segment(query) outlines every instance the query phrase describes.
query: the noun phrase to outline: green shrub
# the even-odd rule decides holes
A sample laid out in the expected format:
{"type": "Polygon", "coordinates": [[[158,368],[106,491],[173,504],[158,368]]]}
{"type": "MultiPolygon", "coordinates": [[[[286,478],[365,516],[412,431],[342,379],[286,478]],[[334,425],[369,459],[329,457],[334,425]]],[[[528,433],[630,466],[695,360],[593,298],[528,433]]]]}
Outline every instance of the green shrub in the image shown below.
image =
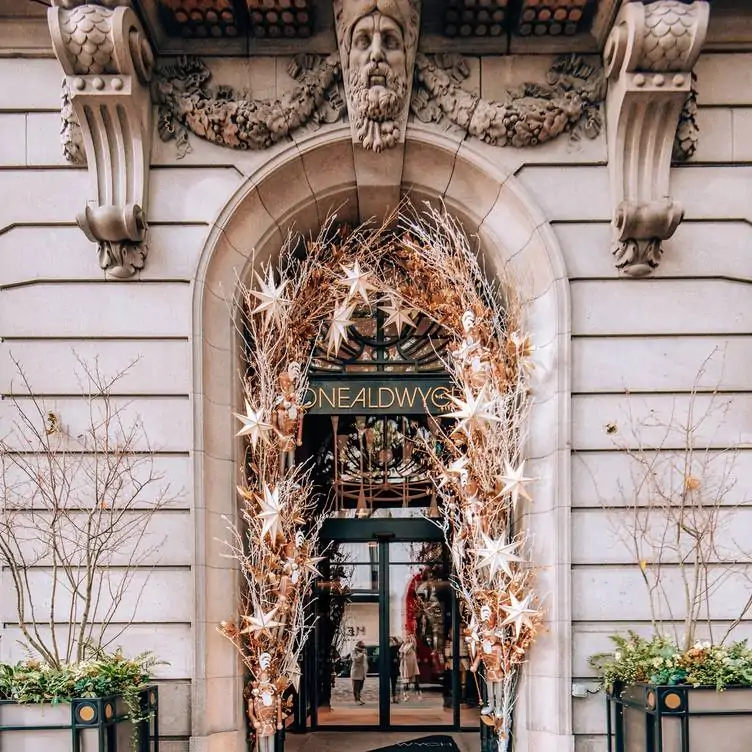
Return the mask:
{"type": "Polygon", "coordinates": [[[611,637],[617,648],[612,652],[597,654],[590,658],[590,662],[598,671],[606,688],[612,692],[615,682],[627,685],[640,682],[664,685],[688,684],[693,686],[710,685],[721,691],[728,685],[752,685],[752,649],[747,647],[746,640],[729,645],[713,645],[708,642],[697,642],[684,652],[670,639],[657,635],[647,640],[630,631],[627,636],[615,635],[611,637]]]}

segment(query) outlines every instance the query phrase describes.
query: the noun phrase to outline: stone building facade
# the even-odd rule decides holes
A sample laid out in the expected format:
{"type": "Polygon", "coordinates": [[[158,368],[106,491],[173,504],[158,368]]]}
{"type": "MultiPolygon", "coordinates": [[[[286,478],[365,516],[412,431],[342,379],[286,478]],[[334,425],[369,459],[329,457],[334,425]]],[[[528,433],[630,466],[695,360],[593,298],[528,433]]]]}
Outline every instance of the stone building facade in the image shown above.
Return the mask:
{"type": "MultiPolygon", "coordinates": [[[[241,405],[240,350],[231,312],[237,281],[277,253],[288,231],[316,232],[331,210],[348,222],[384,216],[405,194],[414,202],[441,201],[477,239],[489,271],[511,265],[525,288],[537,362],[536,391],[528,454],[537,485],[532,529],[546,603],[546,630],[531,653],[519,704],[518,749],[604,751],[605,722],[601,696],[572,697],[572,682],[594,687],[587,656],[606,646],[610,632],[650,622],[637,566],[612,529],[627,471],[612,436],[629,402],[634,415],[685,407],[699,367],[716,347],[722,352],[704,373],[700,389],[727,394],[732,408],[707,441],[712,448],[747,444],[752,430],[752,295],[752,166],[752,10],[743,0],[626,2],[611,0],[407,1],[326,0],[243,2],[224,0],[53,0],[51,10],[27,0],[0,0],[0,381],[4,395],[12,392],[12,355],[24,364],[33,388],[73,431],[86,416],[75,377],[74,351],[113,370],[138,357],[117,398],[142,417],[159,466],[186,493],[156,520],[166,539],[132,625],[120,641],[127,652],[150,649],[161,658],[164,750],[206,752],[243,749],[245,732],[239,667],[232,648],[214,628],[234,607],[238,576],[222,552],[223,515],[234,515],[240,447],[232,414],[241,405]],[[390,69],[403,71],[394,100],[369,112],[351,27],[373,11],[395,21],[403,45],[382,53],[390,69]]],[[[1,605],[0,659],[19,657],[13,614],[1,605]]],[[[742,451],[736,470],[742,480],[752,458],[742,451]]]]}

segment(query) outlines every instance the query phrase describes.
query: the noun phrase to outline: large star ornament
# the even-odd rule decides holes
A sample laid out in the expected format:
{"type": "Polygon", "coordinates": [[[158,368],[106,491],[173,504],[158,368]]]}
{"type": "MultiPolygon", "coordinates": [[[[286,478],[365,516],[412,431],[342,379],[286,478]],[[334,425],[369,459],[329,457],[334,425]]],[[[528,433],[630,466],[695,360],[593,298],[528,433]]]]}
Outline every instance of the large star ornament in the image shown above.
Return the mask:
{"type": "Polygon", "coordinates": [[[501,420],[494,410],[494,400],[488,398],[488,385],[484,385],[477,395],[473,395],[472,391],[469,387],[465,387],[464,400],[453,396],[449,397],[459,409],[452,413],[447,413],[442,417],[458,419],[458,423],[454,431],[463,431],[469,435],[473,427],[482,427],[489,422],[497,422],[501,420]]]}
{"type": "Polygon", "coordinates": [[[282,532],[281,515],[283,509],[283,503],[279,498],[279,487],[272,490],[264,483],[262,496],[260,498],[260,511],[258,516],[263,522],[262,531],[261,535],[262,539],[268,534],[273,544],[277,538],[282,532]]]}
{"type": "Polygon", "coordinates": [[[506,544],[503,538],[494,539],[483,533],[483,546],[477,549],[479,557],[476,567],[479,569],[488,568],[491,580],[498,571],[503,571],[510,578],[513,576],[510,565],[514,562],[522,562],[525,560],[514,552],[519,548],[519,541],[506,544]]]}
{"type": "Polygon", "coordinates": [[[505,472],[501,479],[505,485],[502,489],[501,494],[504,495],[508,493],[511,494],[512,505],[516,507],[520,496],[530,502],[531,498],[526,489],[525,484],[533,482],[534,478],[524,477],[524,467],[525,461],[523,460],[517,469],[513,468],[507,460],[505,463],[505,472]]]}
{"type": "Polygon", "coordinates": [[[506,618],[502,621],[502,625],[514,625],[516,638],[519,639],[523,626],[533,629],[532,617],[538,615],[539,611],[529,607],[532,599],[532,594],[528,594],[522,601],[518,600],[514,594],[509,592],[510,602],[510,606],[502,606],[502,608],[507,614],[506,618]]]}
{"type": "Polygon", "coordinates": [[[245,401],[246,415],[234,413],[234,416],[242,422],[243,426],[235,436],[249,436],[253,448],[255,449],[258,441],[266,439],[266,434],[272,429],[272,425],[262,420],[262,414],[260,410],[256,412],[251,406],[247,400],[245,401]]]}
{"type": "Polygon", "coordinates": [[[348,295],[348,299],[351,299],[357,295],[360,295],[366,305],[370,305],[370,302],[367,291],[377,289],[367,281],[372,272],[364,272],[360,267],[358,261],[355,261],[351,267],[344,265],[340,265],[346,276],[337,279],[337,283],[349,287],[348,295]]]}
{"type": "Polygon", "coordinates": [[[266,633],[271,637],[270,630],[283,624],[274,619],[278,610],[278,606],[274,606],[269,612],[264,613],[263,609],[259,608],[255,614],[251,616],[243,615],[242,618],[247,624],[246,629],[241,630],[241,634],[253,634],[266,633]]]}
{"type": "Polygon", "coordinates": [[[355,323],[352,317],[355,306],[345,301],[336,307],[331,320],[328,335],[327,353],[337,353],[342,343],[347,341],[348,336],[347,331],[348,327],[355,323]]]}
{"type": "Polygon", "coordinates": [[[398,300],[390,298],[390,305],[381,305],[380,308],[387,314],[387,318],[384,324],[385,329],[392,324],[395,324],[398,336],[401,335],[403,327],[415,327],[415,322],[413,318],[417,313],[414,309],[407,307],[403,307],[398,300]]]}
{"type": "Polygon", "coordinates": [[[261,301],[253,310],[252,314],[262,313],[264,317],[264,324],[265,328],[269,323],[279,324],[283,314],[290,301],[284,298],[283,294],[288,280],[283,280],[279,286],[275,286],[274,275],[271,265],[267,270],[267,279],[265,282],[256,272],[256,277],[259,284],[259,290],[252,290],[251,294],[261,301]]]}

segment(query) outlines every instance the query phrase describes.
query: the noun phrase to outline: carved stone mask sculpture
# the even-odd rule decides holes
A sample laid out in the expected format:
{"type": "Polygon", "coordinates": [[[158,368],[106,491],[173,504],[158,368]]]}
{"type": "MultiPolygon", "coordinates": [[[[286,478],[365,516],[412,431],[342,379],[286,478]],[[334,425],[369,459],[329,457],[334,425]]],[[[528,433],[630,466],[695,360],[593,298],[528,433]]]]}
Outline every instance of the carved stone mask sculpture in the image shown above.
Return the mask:
{"type": "Polygon", "coordinates": [[[416,0],[338,0],[335,4],[338,39],[348,104],[354,139],[366,148],[377,152],[401,142],[407,114],[418,33],[418,4],[416,0]]]}

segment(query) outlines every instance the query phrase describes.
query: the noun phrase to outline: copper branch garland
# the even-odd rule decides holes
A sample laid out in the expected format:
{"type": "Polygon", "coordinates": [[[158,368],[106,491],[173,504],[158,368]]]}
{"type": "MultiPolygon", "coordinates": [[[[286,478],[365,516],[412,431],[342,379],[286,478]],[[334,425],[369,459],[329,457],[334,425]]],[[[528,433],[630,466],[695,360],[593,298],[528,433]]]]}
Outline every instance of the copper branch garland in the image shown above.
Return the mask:
{"type": "Polygon", "coordinates": [[[496,731],[501,752],[508,748],[519,671],[542,622],[540,603],[533,590],[534,569],[529,561],[528,539],[522,522],[533,479],[525,475],[523,446],[530,403],[531,342],[521,327],[522,304],[510,279],[489,283],[460,226],[443,212],[431,209],[396,223],[390,218],[380,227],[336,228],[332,216],[301,255],[298,243],[289,238],[276,263],[257,272],[253,289],[241,286],[246,326],[251,345],[246,352],[245,412],[235,414],[241,424],[239,434],[248,437],[245,483],[240,487],[241,524],[230,526],[229,554],[239,562],[244,581],[239,621],[220,624],[221,631],[235,644],[252,676],[247,695],[249,716],[256,730],[258,749],[267,749],[284,715],[282,696],[299,679],[298,660],[309,627],[304,606],[320,561],[317,540],[321,522],[307,469],[295,465],[295,449],[300,440],[309,363],[317,340],[336,353],[347,341],[356,313],[381,306],[400,327],[413,327],[419,314],[442,327],[451,344],[444,364],[455,385],[452,412],[432,422],[431,437],[423,447],[433,467],[435,488],[442,501],[442,526],[453,557],[455,587],[461,599],[467,627],[465,636],[476,672],[483,664],[488,698],[481,719],[496,731]]]}

